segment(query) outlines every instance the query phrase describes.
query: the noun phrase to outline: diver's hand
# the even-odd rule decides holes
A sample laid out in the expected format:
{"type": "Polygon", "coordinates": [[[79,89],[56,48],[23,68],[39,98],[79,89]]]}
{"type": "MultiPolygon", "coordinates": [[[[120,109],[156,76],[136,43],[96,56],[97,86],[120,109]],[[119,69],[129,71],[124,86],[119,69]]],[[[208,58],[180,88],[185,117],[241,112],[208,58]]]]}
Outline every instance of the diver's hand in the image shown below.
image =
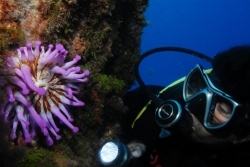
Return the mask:
{"type": "Polygon", "coordinates": [[[131,154],[131,158],[137,158],[141,157],[146,150],[146,146],[142,143],[138,142],[131,141],[133,142],[131,142],[128,144],[127,145],[130,150],[131,154]]]}

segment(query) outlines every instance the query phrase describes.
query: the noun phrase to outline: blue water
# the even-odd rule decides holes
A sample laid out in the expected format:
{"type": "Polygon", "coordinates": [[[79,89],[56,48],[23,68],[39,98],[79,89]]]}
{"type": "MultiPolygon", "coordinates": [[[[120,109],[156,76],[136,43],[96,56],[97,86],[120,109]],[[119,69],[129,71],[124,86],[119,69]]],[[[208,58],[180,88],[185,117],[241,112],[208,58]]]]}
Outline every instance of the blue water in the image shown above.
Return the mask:
{"type": "MultiPolygon", "coordinates": [[[[175,46],[182,47],[198,51],[211,57],[213,57],[220,51],[222,51],[236,45],[250,44],[250,0],[170,0],[149,0],[149,6],[145,13],[146,19],[149,25],[144,28],[141,40],[141,53],[157,47],[168,46],[175,46]]],[[[160,54],[158,53],[146,59],[140,66],[140,74],[146,84],[152,84],[165,86],[179,78],[186,75],[198,62],[205,68],[211,67],[209,63],[194,57],[183,54],[165,52],[160,54]]],[[[135,83],[132,88],[138,87],[138,84],[135,83]]]]}

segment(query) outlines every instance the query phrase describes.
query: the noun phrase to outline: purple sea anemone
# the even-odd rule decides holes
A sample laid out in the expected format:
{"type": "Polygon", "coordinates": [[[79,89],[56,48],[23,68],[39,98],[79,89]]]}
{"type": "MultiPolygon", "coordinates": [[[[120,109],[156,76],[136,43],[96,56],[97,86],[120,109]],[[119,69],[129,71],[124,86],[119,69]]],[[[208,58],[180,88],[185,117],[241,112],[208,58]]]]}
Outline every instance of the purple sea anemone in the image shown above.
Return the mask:
{"type": "Polygon", "coordinates": [[[60,130],[55,123],[53,117],[57,117],[74,132],[78,132],[78,128],[70,124],[73,120],[66,109],[67,105],[76,106],[82,106],[85,104],[74,96],[80,91],[80,87],[75,84],[89,81],[86,77],[90,74],[88,70],[82,72],[80,66],[73,66],[82,58],[77,54],[74,59],[68,62],[65,62],[65,58],[68,53],[61,44],[57,44],[54,50],[52,44],[49,45],[47,50],[41,45],[41,41],[37,41],[33,50],[32,45],[30,42],[24,47],[20,47],[17,51],[17,55],[8,56],[6,59],[4,69],[0,69],[4,74],[0,76],[1,87],[6,91],[7,97],[0,105],[0,113],[4,115],[5,120],[12,124],[11,138],[14,139],[17,137],[16,131],[19,123],[21,124],[23,134],[26,143],[29,143],[36,134],[35,128],[39,127],[47,140],[47,144],[51,145],[54,143],[48,130],[54,135],[56,140],[58,140],[62,137],[56,133],[60,130]]]}

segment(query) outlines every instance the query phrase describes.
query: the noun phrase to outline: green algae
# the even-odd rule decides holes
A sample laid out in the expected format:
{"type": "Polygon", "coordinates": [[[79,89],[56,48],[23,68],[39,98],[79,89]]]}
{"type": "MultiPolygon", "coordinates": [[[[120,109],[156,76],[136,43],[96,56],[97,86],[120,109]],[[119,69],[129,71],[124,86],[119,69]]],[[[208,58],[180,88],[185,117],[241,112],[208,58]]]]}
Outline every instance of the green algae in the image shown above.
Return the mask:
{"type": "Polygon", "coordinates": [[[26,152],[26,154],[23,159],[19,162],[18,161],[17,167],[57,167],[58,165],[55,160],[55,155],[53,151],[49,151],[45,149],[34,150],[34,149],[26,152]]]}

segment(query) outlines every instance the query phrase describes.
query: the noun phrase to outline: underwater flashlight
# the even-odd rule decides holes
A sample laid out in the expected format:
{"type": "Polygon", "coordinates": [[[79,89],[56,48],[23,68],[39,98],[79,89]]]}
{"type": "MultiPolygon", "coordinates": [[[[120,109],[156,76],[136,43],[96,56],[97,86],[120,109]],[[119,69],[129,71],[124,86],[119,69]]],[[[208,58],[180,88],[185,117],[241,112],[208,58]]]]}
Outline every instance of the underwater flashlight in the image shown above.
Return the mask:
{"type": "Polygon", "coordinates": [[[131,154],[129,149],[127,146],[120,142],[115,140],[109,140],[105,142],[101,145],[101,146],[98,153],[98,156],[100,164],[105,167],[126,167],[129,163],[131,154]]]}

